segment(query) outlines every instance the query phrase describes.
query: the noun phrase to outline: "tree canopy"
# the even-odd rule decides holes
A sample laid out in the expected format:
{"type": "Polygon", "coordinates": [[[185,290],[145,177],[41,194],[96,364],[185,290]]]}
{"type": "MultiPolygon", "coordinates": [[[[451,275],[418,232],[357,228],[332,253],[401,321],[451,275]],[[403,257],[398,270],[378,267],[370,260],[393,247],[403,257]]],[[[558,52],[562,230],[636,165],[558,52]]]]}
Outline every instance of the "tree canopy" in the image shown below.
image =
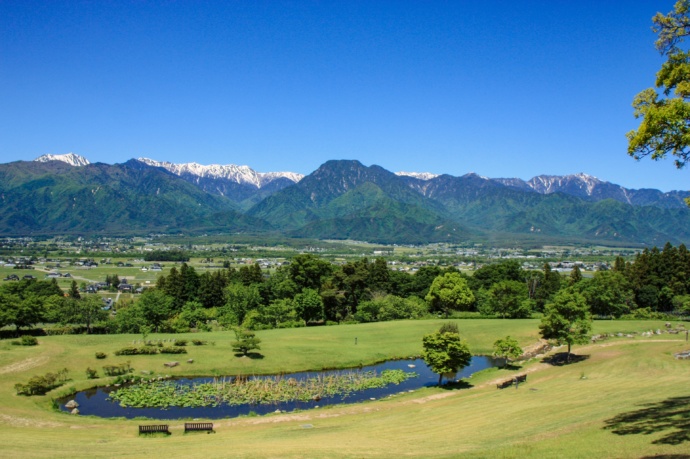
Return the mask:
{"type": "Polygon", "coordinates": [[[454,377],[457,372],[469,364],[472,356],[466,342],[462,339],[458,333],[451,331],[443,331],[443,329],[433,333],[423,336],[423,348],[421,356],[434,373],[439,374],[439,384],[441,386],[443,375],[454,377]]]}
{"type": "Polygon", "coordinates": [[[443,275],[435,278],[425,299],[430,305],[430,310],[433,311],[443,312],[447,318],[450,310],[467,310],[474,303],[475,299],[474,295],[470,289],[466,280],[460,273],[454,272],[448,272],[443,275]]]}
{"type": "Polygon", "coordinates": [[[664,159],[668,154],[674,157],[675,166],[680,169],[686,165],[690,151],[690,54],[683,42],[690,33],[690,0],[680,0],[674,5],[674,10],[665,15],[658,12],[652,19],[653,25],[652,30],[659,35],[655,43],[656,48],[666,59],[657,73],[655,87],[661,90],[661,94],[654,88],[648,88],[635,96],[633,103],[635,117],[643,119],[637,130],[633,130],[628,133],[628,154],[637,160],[648,156],[654,160],[664,159]]]}
{"type": "Polygon", "coordinates": [[[589,335],[592,325],[592,318],[585,297],[570,287],[558,292],[551,303],[546,304],[545,313],[539,328],[543,338],[555,341],[558,345],[568,344],[568,356],[569,361],[572,344],[585,344],[590,340],[589,335]]]}

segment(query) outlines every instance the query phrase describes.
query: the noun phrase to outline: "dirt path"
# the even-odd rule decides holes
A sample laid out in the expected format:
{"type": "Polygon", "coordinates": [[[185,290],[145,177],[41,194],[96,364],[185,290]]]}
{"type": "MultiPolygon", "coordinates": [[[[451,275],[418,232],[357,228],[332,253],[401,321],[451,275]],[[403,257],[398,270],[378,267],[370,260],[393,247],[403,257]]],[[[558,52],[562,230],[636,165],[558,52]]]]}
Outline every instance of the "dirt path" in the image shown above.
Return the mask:
{"type": "Polygon", "coordinates": [[[48,362],[49,356],[43,356],[28,358],[24,360],[10,364],[0,368],[0,374],[4,374],[17,372],[21,372],[36,367],[40,366],[48,362]]]}

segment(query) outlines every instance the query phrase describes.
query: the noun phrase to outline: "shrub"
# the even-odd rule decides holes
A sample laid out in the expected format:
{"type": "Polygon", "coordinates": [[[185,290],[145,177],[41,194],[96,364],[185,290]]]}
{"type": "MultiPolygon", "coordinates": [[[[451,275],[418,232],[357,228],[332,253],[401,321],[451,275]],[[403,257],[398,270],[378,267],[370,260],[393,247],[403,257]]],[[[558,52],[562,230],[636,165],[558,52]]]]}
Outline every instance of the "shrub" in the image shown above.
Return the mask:
{"type": "Polygon", "coordinates": [[[187,346],[187,340],[183,339],[179,339],[181,340],[176,340],[174,343],[175,346],[187,346]]]}
{"type": "Polygon", "coordinates": [[[193,345],[198,346],[204,345],[208,343],[207,342],[203,340],[195,339],[192,340],[193,345]]]}
{"type": "Polygon", "coordinates": [[[117,376],[126,374],[132,371],[129,360],[128,362],[117,365],[111,365],[103,366],[103,369],[106,375],[111,376],[117,376]]]}
{"type": "Polygon", "coordinates": [[[148,346],[144,346],[144,347],[138,349],[138,354],[145,355],[153,355],[158,353],[159,349],[155,347],[148,346]]]}
{"type": "Polygon", "coordinates": [[[107,356],[107,354],[102,352],[96,352],[95,355],[96,358],[99,359],[105,359],[107,356]]]}
{"type": "Polygon", "coordinates": [[[14,386],[18,395],[43,395],[53,389],[62,385],[67,379],[68,370],[66,369],[61,370],[56,373],[48,373],[42,376],[34,376],[25,384],[18,383],[14,386]]]}
{"type": "Polygon", "coordinates": [[[114,354],[118,356],[121,355],[137,355],[139,350],[138,348],[134,347],[127,347],[121,349],[114,352],[114,354]]]}
{"type": "Polygon", "coordinates": [[[19,340],[12,341],[11,345],[33,346],[38,345],[38,341],[36,337],[28,335],[22,335],[19,340]]]}
{"type": "Polygon", "coordinates": [[[98,375],[97,370],[92,369],[89,367],[87,367],[86,372],[87,379],[97,379],[98,377],[98,375]]]}
{"type": "Polygon", "coordinates": [[[164,347],[160,349],[160,353],[163,354],[186,354],[187,352],[188,351],[184,348],[180,347],[164,347]]]}
{"type": "Polygon", "coordinates": [[[133,347],[129,347],[123,348],[114,352],[115,355],[153,355],[158,353],[158,348],[148,345],[140,348],[133,347]]]}

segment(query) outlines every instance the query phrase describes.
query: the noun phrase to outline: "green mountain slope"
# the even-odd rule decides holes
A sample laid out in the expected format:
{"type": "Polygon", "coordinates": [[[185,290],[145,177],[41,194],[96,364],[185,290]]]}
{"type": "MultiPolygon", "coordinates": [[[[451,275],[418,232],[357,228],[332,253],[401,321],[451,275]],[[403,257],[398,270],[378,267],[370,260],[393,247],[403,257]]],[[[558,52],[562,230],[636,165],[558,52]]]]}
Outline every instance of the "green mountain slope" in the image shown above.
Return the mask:
{"type": "Polygon", "coordinates": [[[99,163],[81,167],[74,167],[55,161],[45,163],[21,162],[0,165],[0,179],[3,205],[0,209],[0,228],[2,234],[48,234],[85,232],[111,234],[122,234],[146,231],[168,231],[172,230],[190,232],[208,230],[240,231],[269,229],[269,225],[262,221],[244,216],[235,210],[235,205],[230,201],[204,192],[171,174],[133,160],[123,164],[110,165],[99,163]]]}

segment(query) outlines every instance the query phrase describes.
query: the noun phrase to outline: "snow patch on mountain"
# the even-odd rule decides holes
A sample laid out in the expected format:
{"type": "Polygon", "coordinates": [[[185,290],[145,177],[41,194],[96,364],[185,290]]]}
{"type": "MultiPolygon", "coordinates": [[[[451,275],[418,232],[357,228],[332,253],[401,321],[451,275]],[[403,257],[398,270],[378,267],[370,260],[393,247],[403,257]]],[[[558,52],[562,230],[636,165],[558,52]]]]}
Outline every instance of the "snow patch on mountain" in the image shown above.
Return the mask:
{"type": "Polygon", "coordinates": [[[221,165],[216,164],[208,165],[203,165],[195,162],[178,164],[169,162],[163,162],[141,157],[138,161],[154,167],[161,167],[179,176],[186,175],[191,175],[203,178],[225,179],[241,184],[248,184],[260,188],[280,178],[286,178],[295,183],[299,181],[303,178],[302,174],[291,172],[271,172],[265,173],[257,172],[245,165],[233,165],[235,164],[221,165]]]}
{"type": "Polygon", "coordinates": [[[85,158],[79,155],[70,152],[66,154],[60,154],[56,155],[52,154],[46,154],[39,157],[33,161],[40,162],[57,161],[61,161],[74,166],[85,166],[91,163],[85,158]]]}
{"type": "Polygon", "coordinates": [[[439,174],[435,174],[427,172],[420,172],[422,173],[414,172],[410,172],[400,171],[395,173],[395,175],[402,176],[407,176],[415,178],[422,180],[430,180],[434,178],[439,176],[439,174]]]}

